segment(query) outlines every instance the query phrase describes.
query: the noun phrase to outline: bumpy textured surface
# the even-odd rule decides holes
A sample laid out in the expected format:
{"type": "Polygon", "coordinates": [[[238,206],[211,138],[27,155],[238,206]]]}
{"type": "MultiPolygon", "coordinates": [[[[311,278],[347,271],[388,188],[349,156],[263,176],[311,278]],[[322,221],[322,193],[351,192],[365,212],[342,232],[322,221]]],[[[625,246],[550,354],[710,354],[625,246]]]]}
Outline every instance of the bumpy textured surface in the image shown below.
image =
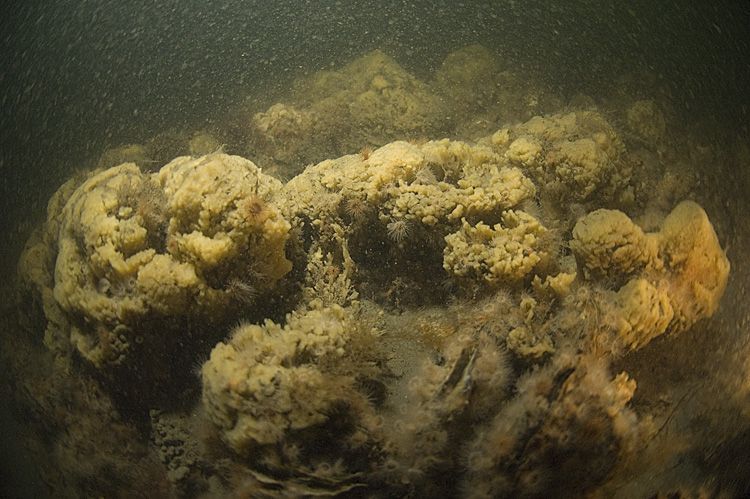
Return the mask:
{"type": "Polygon", "coordinates": [[[600,209],[590,213],[578,221],[574,227],[570,244],[571,248],[580,260],[585,274],[590,277],[611,278],[624,275],[631,275],[645,268],[654,258],[656,251],[655,240],[647,238],[641,228],[632,222],[628,216],[617,210],[600,209]]]}
{"type": "Polygon", "coordinates": [[[397,138],[421,137],[439,128],[441,101],[426,84],[407,72],[392,58],[376,50],[335,71],[322,71],[297,82],[295,91],[288,102],[275,104],[266,111],[253,115],[248,130],[248,154],[270,163],[286,172],[297,173],[305,164],[354,152],[371,145],[382,145],[397,138]]]}
{"type": "Polygon", "coordinates": [[[623,372],[612,379],[601,363],[589,358],[574,358],[565,353],[543,371],[532,373],[521,379],[516,387],[519,393],[477,436],[469,452],[470,467],[464,488],[467,497],[478,498],[501,497],[536,497],[550,491],[561,497],[589,489],[610,472],[612,463],[621,455],[627,454],[638,436],[635,424],[635,415],[625,407],[634,394],[636,384],[623,372]],[[534,435],[528,440],[521,436],[530,429],[534,435]]]}
{"type": "Polygon", "coordinates": [[[534,185],[519,169],[505,166],[500,158],[488,148],[457,141],[441,140],[418,145],[400,141],[389,144],[366,155],[351,155],[335,160],[326,161],[309,168],[286,184],[283,194],[289,219],[297,219],[303,216],[312,220],[312,224],[322,230],[331,223],[339,221],[344,224],[343,218],[352,218],[355,226],[369,215],[375,215],[387,230],[394,223],[406,227],[403,234],[393,234],[395,238],[407,239],[414,226],[427,227],[439,234],[460,223],[461,218],[489,216],[515,206],[535,193],[534,185]]]}
{"type": "Polygon", "coordinates": [[[168,334],[159,339],[141,326],[149,322],[184,316],[221,318],[234,297],[229,281],[238,276],[260,292],[271,288],[291,267],[284,254],[289,224],[265,198],[272,196],[280,187],[277,181],[263,175],[252,163],[241,158],[218,154],[197,158],[177,158],[155,175],[144,174],[133,164],[126,164],[94,174],[73,192],[64,208],[59,233],[53,296],[70,321],[70,340],[84,357],[98,367],[123,362],[133,343],[171,341],[168,334]]]}
{"type": "Polygon", "coordinates": [[[573,230],[573,239],[570,245],[588,275],[602,275],[627,282],[616,294],[613,312],[621,340],[631,349],[643,346],[653,338],[665,332],[682,332],[699,320],[713,315],[726,287],[730,265],[704,210],[694,202],[686,201],[679,204],[664,220],[659,232],[645,234],[624,213],[613,210],[597,210],[580,219],[573,230]]]}
{"type": "Polygon", "coordinates": [[[513,284],[528,276],[537,264],[548,256],[539,246],[539,239],[545,232],[544,227],[532,216],[520,211],[509,210],[502,214],[502,223],[490,227],[482,222],[473,227],[464,220],[461,230],[445,237],[446,245],[444,252],[444,268],[455,276],[462,277],[468,276],[478,278],[492,285],[513,284]]]}
{"type": "Polygon", "coordinates": [[[222,431],[222,437],[235,452],[244,453],[254,446],[277,443],[283,440],[287,433],[306,429],[325,422],[336,404],[351,404],[358,396],[352,385],[354,379],[325,372],[321,365],[343,358],[348,338],[353,329],[352,318],[340,307],[334,306],[289,317],[284,328],[268,320],[263,326],[245,324],[235,329],[229,341],[216,346],[202,369],[203,400],[208,416],[222,431]]]}
{"type": "Polygon", "coordinates": [[[544,92],[510,72],[489,50],[473,45],[450,54],[431,78],[418,80],[381,52],[373,52],[338,70],[317,72],[297,82],[287,97],[264,110],[238,109],[227,130],[165,131],[143,145],[112,149],[101,156],[102,169],[72,179],[50,199],[46,224],[34,233],[18,266],[28,334],[1,338],[18,374],[18,392],[48,439],[39,447],[72,496],[109,497],[136,488],[164,496],[215,497],[613,497],[630,472],[685,399],[666,378],[645,378],[635,398],[636,381],[665,367],[693,370],[680,356],[701,334],[668,338],[715,314],[727,284],[729,263],[706,213],[678,183],[679,170],[657,163],[671,161],[658,104],[630,99],[623,109],[597,111],[583,95],[559,114],[542,114],[544,92]],[[242,152],[289,181],[276,180],[244,158],[223,154],[225,139],[229,150],[242,152]],[[163,476],[144,487],[144,467],[163,476]],[[44,345],[36,333],[47,324],[44,345]]]}
{"type": "Polygon", "coordinates": [[[521,125],[499,130],[488,139],[490,143],[513,164],[527,168],[542,189],[566,200],[587,201],[597,197],[611,196],[616,199],[628,195],[631,174],[627,163],[623,161],[624,145],[608,121],[597,111],[581,111],[573,113],[552,115],[547,117],[535,117],[521,125]]]}
{"type": "Polygon", "coordinates": [[[675,315],[669,329],[675,332],[684,331],[700,319],[712,316],[716,311],[726,288],[730,269],[730,264],[705,211],[695,202],[685,201],[676,206],[664,221],[659,233],[661,241],[660,254],[666,272],[669,276],[667,280],[667,291],[672,299],[675,315]]]}
{"type": "Polygon", "coordinates": [[[666,331],[674,316],[674,312],[670,298],[665,291],[654,286],[648,280],[641,278],[636,278],[627,282],[616,294],[613,305],[614,326],[620,339],[628,348],[635,349],[643,346],[666,331]]]}

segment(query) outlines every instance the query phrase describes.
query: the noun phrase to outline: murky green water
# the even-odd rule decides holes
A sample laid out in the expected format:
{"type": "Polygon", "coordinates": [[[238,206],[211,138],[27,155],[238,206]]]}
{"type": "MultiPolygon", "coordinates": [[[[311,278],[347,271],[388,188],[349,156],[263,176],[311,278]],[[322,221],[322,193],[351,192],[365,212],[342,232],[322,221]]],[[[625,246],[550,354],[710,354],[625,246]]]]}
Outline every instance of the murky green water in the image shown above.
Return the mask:
{"type": "Polygon", "coordinates": [[[441,493],[458,497],[599,495],[635,497],[674,493],[737,497],[750,492],[744,452],[749,435],[746,283],[748,166],[748,8],[734,3],[679,7],[643,2],[377,2],[122,2],[20,2],[8,8],[2,24],[0,167],[2,180],[3,356],[7,410],[2,476],[8,496],[268,497],[322,493],[347,497],[399,497],[441,493]],[[589,254],[582,226],[597,208],[624,212],[604,234],[647,233],[630,251],[602,236],[589,254]],[[699,203],[710,221],[707,230],[699,208],[675,225],[682,240],[668,234],[666,216],[685,199],[699,203]],[[721,280],[724,251],[731,265],[728,284],[721,280]],[[127,161],[138,165],[96,174],[127,161]]]}

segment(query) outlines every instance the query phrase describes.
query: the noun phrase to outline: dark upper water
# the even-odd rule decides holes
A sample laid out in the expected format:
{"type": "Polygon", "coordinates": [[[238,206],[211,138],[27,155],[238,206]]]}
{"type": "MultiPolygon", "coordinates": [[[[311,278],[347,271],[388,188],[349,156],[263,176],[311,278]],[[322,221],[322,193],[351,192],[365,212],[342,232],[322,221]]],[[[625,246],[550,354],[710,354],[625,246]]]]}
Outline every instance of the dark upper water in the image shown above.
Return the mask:
{"type": "MultiPolygon", "coordinates": [[[[429,74],[451,50],[477,42],[501,54],[507,64],[536,74],[558,88],[561,95],[592,94],[611,85],[612,75],[647,70],[686,120],[720,140],[748,136],[750,101],[750,2],[742,1],[683,2],[582,0],[552,3],[546,0],[481,2],[381,0],[377,2],[343,1],[199,1],[30,0],[4,2],[0,22],[0,218],[2,270],[10,272],[27,227],[22,222],[39,218],[51,193],[75,168],[92,162],[107,145],[140,142],[167,128],[198,128],[221,117],[247,95],[271,103],[275,92],[282,92],[296,75],[339,65],[378,47],[416,74],[429,74]]],[[[653,91],[654,81],[643,82],[645,95],[653,91]]],[[[736,179],[748,179],[747,172],[736,172],[736,179]]]]}
{"type": "Polygon", "coordinates": [[[672,93],[672,97],[696,121],[714,120],[729,130],[747,128],[748,98],[744,90],[750,76],[747,28],[750,22],[749,3],[732,1],[672,5],[654,1],[620,2],[582,1],[553,3],[541,0],[484,2],[424,1],[337,2],[320,0],[267,2],[238,0],[165,2],[69,1],[6,2],[2,15],[0,91],[0,157],[2,226],[7,230],[16,218],[37,210],[73,166],[98,153],[104,145],[139,141],[171,126],[198,125],[217,116],[255,88],[264,88],[264,95],[289,83],[295,74],[336,65],[372,49],[380,47],[417,73],[431,70],[451,49],[477,42],[497,50],[513,66],[536,71],[571,94],[592,91],[609,83],[610,76],[629,70],[651,70],[672,93]]]}

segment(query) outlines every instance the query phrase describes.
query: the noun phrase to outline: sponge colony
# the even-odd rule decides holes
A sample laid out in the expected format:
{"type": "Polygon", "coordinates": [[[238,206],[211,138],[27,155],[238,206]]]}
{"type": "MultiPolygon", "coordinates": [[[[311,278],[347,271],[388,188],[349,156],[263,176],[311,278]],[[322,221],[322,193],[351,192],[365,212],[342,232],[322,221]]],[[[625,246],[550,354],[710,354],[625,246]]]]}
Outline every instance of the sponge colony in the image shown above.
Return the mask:
{"type": "Polygon", "coordinates": [[[628,281],[617,293],[613,310],[618,332],[625,345],[632,349],[642,346],[655,337],[665,332],[677,333],[686,330],[699,320],[714,315],[726,287],[730,265],[704,210],[694,201],[681,202],[665,219],[659,232],[645,234],[624,214],[615,210],[597,210],[580,219],[573,230],[573,239],[570,245],[587,277],[606,276],[616,279],[623,278],[628,281]]]}
{"type": "Polygon", "coordinates": [[[55,268],[54,297],[70,321],[70,340],[82,356],[98,367],[125,362],[134,344],[165,348],[184,340],[177,334],[155,334],[155,328],[170,324],[178,330],[184,326],[179,318],[199,323],[225,319],[232,296],[226,289],[231,276],[242,276],[262,291],[269,291],[291,266],[284,253],[289,226],[272,203],[272,197],[280,187],[278,181],[264,175],[248,160],[221,153],[198,158],[178,157],[155,175],[144,174],[133,164],[126,164],[95,173],[74,192],[63,209],[58,240],[59,250],[55,268]],[[255,200],[258,209],[248,210],[248,200],[255,200]]]}

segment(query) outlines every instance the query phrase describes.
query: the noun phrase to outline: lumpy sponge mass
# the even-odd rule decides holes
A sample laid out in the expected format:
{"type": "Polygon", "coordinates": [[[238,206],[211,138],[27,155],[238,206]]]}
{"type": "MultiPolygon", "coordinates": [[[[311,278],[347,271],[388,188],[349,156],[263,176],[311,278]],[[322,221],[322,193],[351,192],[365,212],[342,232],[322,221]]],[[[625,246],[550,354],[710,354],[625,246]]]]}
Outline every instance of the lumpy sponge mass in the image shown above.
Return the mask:
{"type": "MultiPolygon", "coordinates": [[[[194,156],[178,156],[153,172],[144,169],[151,155],[178,146],[181,135],[156,137],[149,147],[132,145],[104,153],[99,169],[72,178],[50,199],[46,223],[31,237],[19,265],[22,288],[38,303],[46,321],[44,344],[80,379],[149,416],[168,481],[183,496],[306,497],[362,493],[362,497],[490,497],[609,496],[608,479],[627,472],[652,426],[648,403],[633,407],[639,373],[611,372],[614,359],[636,354],[658,337],[671,338],[715,314],[727,285],[730,265],[706,212],[697,202],[672,200],[674,192],[653,194],[643,164],[650,156],[639,147],[664,147],[665,119],[650,100],[631,104],[620,120],[632,129],[627,137],[597,108],[539,113],[543,95],[532,85],[508,89],[516,78],[488,50],[473,45],[449,56],[432,80],[419,81],[382,52],[373,52],[337,71],[323,71],[302,79],[288,98],[232,124],[233,147],[289,180],[283,182],[242,157],[223,153],[218,139],[206,131],[182,137],[194,156]],[[160,396],[140,398],[143,387],[163,386],[160,396]],[[494,119],[508,107],[517,110],[516,119],[494,119]]],[[[88,491],[76,495],[118,495],[88,491]]]]}
{"type": "Polygon", "coordinates": [[[179,317],[192,317],[197,320],[219,320],[233,300],[229,282],[238,278],[262,292],[269,289],[292,268],[284,250],[290,226],[272,201],[281,186],[278,181],[263,174],[252,162],[236,156],[214,154],[197,158],[183,157],[175,159],[155,174],[143,174],[135,164],[125,164],[94,173],[73,192],[64,207],[60,223],[53,295],[62,310],[69,317],[71,341],[82,356],[98,367],[124,362],[133,343],[175,341],[174,336],[151,331],[151,323],[179,317]]]}

